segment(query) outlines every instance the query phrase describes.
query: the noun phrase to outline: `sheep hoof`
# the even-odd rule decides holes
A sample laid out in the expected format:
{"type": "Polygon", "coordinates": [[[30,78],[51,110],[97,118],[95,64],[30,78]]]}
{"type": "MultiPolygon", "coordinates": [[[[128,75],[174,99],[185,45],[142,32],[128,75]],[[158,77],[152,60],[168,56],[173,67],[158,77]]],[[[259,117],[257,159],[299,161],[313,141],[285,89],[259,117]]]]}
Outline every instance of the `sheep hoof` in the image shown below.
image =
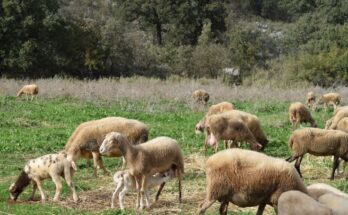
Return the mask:
{"type": "Polygon", "coordinates": [[[54,202],[58,202],[59,200],[59,198],[54,198],[53,200],[54,202]]]}

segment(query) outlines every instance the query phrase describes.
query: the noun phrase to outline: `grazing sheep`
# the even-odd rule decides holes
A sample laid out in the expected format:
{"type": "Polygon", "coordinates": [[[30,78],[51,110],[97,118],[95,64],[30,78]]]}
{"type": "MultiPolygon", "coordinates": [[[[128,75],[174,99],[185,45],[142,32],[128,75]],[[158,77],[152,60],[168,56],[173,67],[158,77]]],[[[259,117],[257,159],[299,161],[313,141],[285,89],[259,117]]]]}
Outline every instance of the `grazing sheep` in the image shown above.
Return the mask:
{"type": "Polygon", "coordinates": [[[315,103],[316,97],[314,92],[312,91],[311,91],[307,93],[306,102],[306,106],[307,104],[308,108],[310,108],[314,110],[315,108],[315,103]]]}
{"type": "Polygon", "coordinates": [[[68,161],[66,153],[62,152],[57,154],[50,154],[34,159],[30,160],[25,166],[15,183],[12,184],[9,189],[11,198],[13,200],[17,200],[18,197],[22,192],[29,184],[31,181],[33,184],[33,191],[30,199],[33,199],[37,186],[41,194],[41,200],[44,202],[46,198],[41,186],[44,179],[51,178],[55,184],[56,188],[56,192],[53,201],[59,201],[62,187],[60,176],[64,177],[67,184],[71,189],[73,194],[73,199],[76,203],[78,201],[78,197],[76,193],[72,179],[73,174],[76,169],[75,161],[68,161]]]}
{"type": "Polygon", "coordinates": [[[341,100],[341,95],[338,93],[328,93],[323,95],[318,99],[317,104],[318,105],[323,104],[324,106],[324,110],[327,111],[327,106],[329,105],[333,105],[335,111],[337,107],[340,104],[341,100]]]}
{"type": "MultiPolygon", "coordinates": [[[[136,189],[135,178],[130,174],[128,170],[122,170],[115,173],[113,179],[115,183],[116,187],[115,191],[113,193],[111,201],[111,208],[114,208],[114,200],[117,194],[119,194],[118,195],[120,207],[123,211],[124,207],[123,200],[128,191],[131,190],[136,189]]],[[[156,173],[155,175],[149,176],[147,182],[146,180],[145,189],[145,194],[149,200],[148,193],[148,189],[169,181],[175,177],[175,169],[172,168],[162,173],[156,173]]],[[[156,202],[158,199],[158,197],[160,193],[158,193],[156,197],[156,202]]]]}
{"type": "Polygon", "coordinates": [[[206,178],[207,182],[206,193],[206,198],[202,204],[199,213],[202,214],[216,201],[221,202],[220,214],[227,214],[227,210],[229,202],[241,207],[250,207],[259,205],[257,213],[258,215],[262,214],[267,203],[276,209],[279,196],[284,192],[291,190],[298,190],[307,194],[307,189],[296,171],[292,166],[283,160],[278,158],[274,158],[254,151],[239,149],[228,149],[219,152],[209,157],[206,163],[206,178]]]}
{"type": "Polygon", "coordinates": [[[336,129],[339,130],[343,131],[347,133],[348,133],[348,117],[344,117],[338,122],[337,127],[336,129]]]}
{"type": "Polygon", "coordinates": [[[204,130],[205,126],[205,122],[206,118],[212,115],[222,113],[228,111],[235,109],[234,108],[233,104],[228,102],[222,102],[211,106],[208,111],[204,118],[197,123],[195,129],[196,134],[202,133],[204,130]]]}
{"type": "Polygon", "coordinates": [[[295,167],[298,171],[302,178],[300,170],[300,166],[303,156],[307,153],[317,156],[334,156],[333,164],[333,168],[331,176],[331,180],[335,179],[334,178],[334,173],[338,166],[339,162],[339,157],[348,162],[348,134],[342,131],[334,130],[327,130],[316,128],[302,128],[294,131],[289,140],[288,144],[293,153],[287,160],[289,162],[296,160],[295,167]]]}
{"type": "Polygon", "coordinates": [[[283,192],[280,196],[278,200],[278,208],[277,206],[278,211],[277,214],[280,215],[297,215],[302,214],[311,215],[332,215],[332,210],[326,206],[322,204],[321,204],[309,196],[301,192],[293,190],[285,192],[283,192]]]}
{"type": "Polygon", "coordinates": [[[319,197],[318,202],[332,209],[333,215],[344,215],[348,214],[348,198],[344,197],[341,196],[334,193],[328,193],[319,197]]]}
{"type": "Polygon", "coordinates": [[[348,198],[348,195],[345,193],[341,191],[336,188],[326,184],[322,183],[317,183],[306,187],[310,196],[316,200],[318,200],[320,196],[321,196],[328,193],[333,193],[337,195],[342,196],[346,198],[348,198]]]}
{"type": "Polygon", "coordinates": [[[296,102],[291,104],[288,111],[289,117],[289,119],[293,127],[293,129],[297,128],[299,123],[310,123],[312,127],[317,127],[317,125],[311,114],[307,108],[301,103],[300,102],[296,102]]]}
{"type": "MultiPolygon", "coordinates": [[[[88,122],[83,123],[77,127],[69,139],[65,147],[65,151],[67,152],[69,159],[76,161],[82,156],[88,159],[93,158],[94,166],[94,176],[97,176],[97,165],[104,170],[105,174],[110,174],[109,173],[104,166],[102,159],[99,153],[99,148],[106,134],[110,132],[115,131],[125,134],[131,144],[139,144],[147,141],[148,137],[148,127],[143,123],[139,121],[120,117],[108,117],[101,119],[97,120],[93,120],[88,122]]],[[[112,156],[116,157],[120,157],[122,153],[118,151],[112,156]]]]}
{"type": "MultiPolygon", "coordinates": [[[[176,166],[175,176],[178,177],[179,187],[179,202],[181,202],[181,177],[184,172],[184,165],[183,156],[180,148],[175,140],[168,137],[158,137],[142,144],[136,145],[131,145],[125,135],[117,132],[112,132],[107,134],[100,148],[100,154],[109,156],[119,152],[123,155],[129,168],[129,173],[135,177],[136,185],[138,193],[136,206],[138,207],[140,202],[140,207],[143,208],[143,202],[145,191],[145,186],[147,181],[150,176],[156,173],[168,170],[170,168],[174,165],[176,166]]],[[[149,207],[149,200],[146,195],[145,198],[146,206],[149,207]]],[[[165,183],[162,183],[159,192],[160,192],[165,183]]]]}
{"type": "Polygon", "coordinates": [[[34,95],[37,95],[39,91],[39,89],[37,85],[35,84],[29,84],[31,85],[26,85],[24,86],[18,91],[17,96],[18,97],[22,95],[23,94],[27,95],[26,96],[27,101],[28,99],[28,95],[31,95],[31,100],[33,100],[34,95]]]}
{"type": "Polygon", "coordinates": [[[199,103],[203,103],[205,106],[209,100],[210,96],[205,90],[201,90],[201,89],[199,90],[195,90],[192,94],[192,96],[195,101],[195,102],[199,103]]]}

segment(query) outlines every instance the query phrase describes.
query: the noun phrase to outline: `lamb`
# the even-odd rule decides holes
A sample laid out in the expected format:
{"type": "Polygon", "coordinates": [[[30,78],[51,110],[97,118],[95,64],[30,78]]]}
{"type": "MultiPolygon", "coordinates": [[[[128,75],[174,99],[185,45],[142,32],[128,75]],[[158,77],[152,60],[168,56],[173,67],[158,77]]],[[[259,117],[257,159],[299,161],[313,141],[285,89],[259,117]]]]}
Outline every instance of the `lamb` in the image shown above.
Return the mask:
{"type": "Polygon", "coordinates": [[[311,114],[307,108],[301,103],[299,102],[295,102],[290,105],[288,113],[289,115],[289,119],[294,129],[298,127],[298,124],[303,123],[310,123],[312,127],[317,127],[317,125],[311,114]]]}
{"type": "Polygon", "coordinates": [[[338,189],[326,184],[322,183],[317,183],[306,187],[310,196],[316,200],[318,200],[320,196],[321,196],[328,193],[333,193],[340,196],[347,198],[348,198],[348,195],[345,193],[339,190],[338,189]]]}
{"type": "Polygon", "coordinates": [[[298,171],[302,178],[300,170],[300,166],[303,156],[307,153],[317,156],[334,156],[333,164],[333,168],[331,176],[331,180],[333,180],[335,171],[337,169],[339,162],[339,157],[348,162],[348,134],[342,131],[334,130],[327,130],[316,128],[302,128],[294,131],[292,135],[290,136],[288,144],[290,149],[292,150],[292,155],[286,160],[289,162],[296,160],[295,167],[298,171]]]}
{"type": "Polygon", "coordinates": [[[29,184],[31,181],[33,184],[33,191],[30,199],[33,199],[37,186],[41,194],[41,200],[44,202],[46,198],[41,186],[44,179],[51,178],[55,184],[56,188],[56,192],[53,201],[59,201],[62,187],[60,176],[64,177],[67,184],[71,189],[73,194],[73,199],[76,203],[78,201],[78,197],[75,190],[74,184],[72,180],[73,174],[76,169],[75,161],[69,161],[67,158],[67,154],[63,152],[60,153],[45,155],[35,159],[30,160],[25,166],[15,183],[12,184],[9,189],[10,193],[11,200],[17,200],[18,197],[22,192],[29,184]]]}
{"type": "MultiPolygon", "coordinates": [[[[149,130],[147,126],[143,123],[137,120],[128,119],[120,117],[108,117],[102,119],[89,121],[84,123],[77,127],[69,139],[65,147],[69,159],[74,161],[78,160],[80,156],[90,159],[92,156],[94,164],[94,176],[97,176],[97,165],[101,167],[106,174],[110,174],[109,173],[104,166],[101,158],[99,152],[99,148],[106,134],[112,131],[120,132],[126,135],[129,140],[131,144],[139,144],[147,141],[148,137],[149,130]]],[[[112,156],[116,157],[120,157],[122,153],[118,151],[112,156]]]]}
{"type": "MultiPolygon", "coordinates": [[[[136,189],[135,180],[135,178],[130,174],[128,170],[123,170],[116,172],[113,178],[114,182],[115,182],[116,188],[114,192],[113,193],[111,201],[111,208],[114,208],[114,200],[117,194],[118,194],[120,207],[123,211],[124,207],[123,200],[127,192],[132,189],[136,189]],[[123,190],[120,192],[121,188],[123,190]]],[[[156,173],[155,175],[149,176],[147,182],[146,180],[145,189],[145,194],[149,199],[147,190],[151,188],[166,182],[170,180],[175,176],[174,174],[175,168],[173,168],[161,173],[156,173]]],[[[156,197],[156,201],[158,200],[159,192],[156,197]]]]}
{"type": "Polygon", "coordinates": [[[210,96],[205,90],[199,89],[200,90],[195,90],[192,94],[192,96],[195,101],[195,102],[199,103],[203,103],[205,106],[209,100],[210,96]]]}
{"type": "Polygon", "coordinates": [[[311,91],[307,93],[306,102],[306,106],[307,104],[308,108],[310,108],[314,110],[315,108],[315,103],[316,97],[314,92],[312,91],[311,91]]]}
{"type": "Polygon", "coordinates": [[[333,105],[335,111],[337,107],[340,104],[342,96],[338,93],[328,93],[323,95],[318,99],[317,104],[323,104],[324,106],[325,111],[327,111],[327,106],[329,105],[333,105]]]}
{"type": "Polygon", "coordinates": [[[289,215],[308,214],[332,215],[332,210],[326,206],[318,202],[309,196],[301,192],[294,190],[289,190],[291,191],[284,192],[281,194],[278,200],[278,215],[289,215]]]}
{"type": "Polygon", "coordinates": [[[31,95],[31,100],[33,100],[34,96],[38,94],[39,90],[38,86],[35,84],[29,84],[31,85],[26,85],[24,86],[18,91],[17,96],[18,97],[22,95],[23,94],[27,95],[26,96],[27,101],[28,99],[28,95],[31,95]]]}
{"type": "Polygon", "coordinates": [[[334,193],[328,193],[319,197],[318,202],[332,209],[333,214],[336,215],[346,215],[348,212],[348,198],[338,195],[334,193]]]}
{"type": "Polygon", "coordinates": [[[208,111],[204,118],[197,123],[195,129],[196,134],[202,133],[204,130],[205,126],[205,122],[206,118],[212,115],[222,113],[228,111],[235,109],[234,108],[233,104],[228,102],[222,102],[211,106],[208,111]]]}
{"type": "MultiPolygon", "coordinates": [[[[182,153],[176,141],[168,137],[158,137],[142,144],[136,145],[131,145],[125,135],[117,132],[112,132],[107,134],[100,148],[100,154],[109,156],[119,152],[125,157],[127,165],[129,168],[129,173],[135,177],[135,179],[137,190],[137,202],[136,206],[143,208],[143,202],[145,191],[145,186],[148,179],[153,174],[167,170],[174,165],[176,166],[175,175],[178,179],[179,184],[179,202],[181,202],[181,178],[184,171],[184,162],[182,153]]],[[[150,207],[149,199],[145,196],[146,207],[150,207]]],[[[160,192],[165,183],[163,183],[158,191],[160,192]]]]}
{"type": "Polygon", "coordinates": [[[206,193],[206,197],[201,206],[199,213],[202,214],[216,201],[221,202],[220,210],[220,214],[227,214],[227,210],[229,202],[241,207],[249,207],[259,205],[257,213],[259,215],[263,213],[266,204],[272,205],[276,211],[279,196],[284,192],[291,190],[297,190],[307,194],[307,189],[293,166],[281,159],[268,156],[261,153],[252,151],[235,148],[221,151],[209,157],[206,163],[206,178],[207,182],[206,193]]]}

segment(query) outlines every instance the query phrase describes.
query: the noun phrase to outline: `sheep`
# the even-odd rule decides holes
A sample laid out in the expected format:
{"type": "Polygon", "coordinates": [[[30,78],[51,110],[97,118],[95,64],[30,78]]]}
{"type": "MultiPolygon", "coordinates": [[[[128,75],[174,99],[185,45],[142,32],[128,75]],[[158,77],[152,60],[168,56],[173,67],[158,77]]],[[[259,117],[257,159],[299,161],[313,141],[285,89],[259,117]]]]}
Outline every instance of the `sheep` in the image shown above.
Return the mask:
{"type": "Polygon", "coordinates": [[[315,109],[315,103],[316,97],[314,92],[312,91],[311,91],[307,93],[306,101],[306,105],[313,110],[315,109]]]}
{"type": "Polygon", "coordinates": [[[232,110],[234,109],[234,105],[232,103],[226,102],[222,102],[211,106],[208,111],[204,118],[197,123],[195,129],[196,134],[202,133],[204,130],[205,126],[205,122],[206,118],[212,115],[221,113],[232,110]]]}
{"type": "MultiPolygon", "coordinates": [[[[102,168],[105,174],[109,174],[109,173],[104,166],[102,159],[99,153],[99,148],[106,134],[112,131],[120,132],[126,135],[129,140],[131,144],[139,144],[147,141],[148,137],[149,130],[147,126],[143,123],[137,120],[128,119],[120,117],[108,117],[97,120],[93,120],[88,122],[83,123],[77,127],[69,139],[65,146],[65,150],[68,154],[68,158],[75,161],[78,160],[80,156],[82,156],[89,159],[93,157],[94,167],[94,176],[97,177],[97,165],[102,168]]],[[[116,157],[120,157],[122,152],[117,152],[112,156],[116,157]]]]}
{"type": "MultiPolygon", "coordinates": [[[[114,200],[117,194],[118,194],[120,207],[123,211],[124,207],[123,200],[127,192],[132,189],[136,189],[135,180],[135,178],[130,174],[128,170],[122,170],[115,173],[113,179],[115,183],[116,187],[115,191],[113,193],[111,201],[111,208],[114,208],[114,200]]],[[[152,187],[154,187],[161,184],[166,182],[174,178],[174,174],[175,168],[173,168],[161,173],[156,173],[155,175],[149,176],[147,182],[146,180],[145,189],[145,194],[149,199],[147,190],[152,187]]],[[[156,201],[158,200],[159,192],[156,197],[156,201]]]]}
{"type": "Polygon", "coordinates": [[[299,102],[294,102],[296,103],[292,103],[289,107],[288,113],[289,115],[289,119],[292,125],[293,129],[297,128],[299,123],[310,123],[312,127],[317,127],[317,125],[311,114],[307,108],[301,103],[299,102]]]}
{"type": "Polygon", "coordinates": [[[339,121],[345,117],[348,117],[348,109],[341,109],[341,110],[337,112],[334,116],[327,121],[326,124],[325,128],[328,129],[337,129],[337,124],[338,126],[339,121]]]}
{"type": "Polygon", "coordinates": [[[337,127],[336,129],[339,130],[343,131],[347,133],[348,133],[348,117],[344,117],[338,122],[337,127]]]}
{"type": "Polygon", "coordinates": [[[324,110],[327,111],[327,106],[329,105],[333,105],[335,111],[337,107],[340,104],[342,96],[338,93],[328,93],[323,95],[318,99],[317,104],[318,105],[323,104],[324,106],[324,110]]]}
{"type": "Polygon", "coordinates": [[[303,156],[307,153],[317,156],[334,156],[332,173],[330,179],[333,180],[334,178],[334,173],[338,166],[339,160],[337,159],[341,158],[346,161],[348,161],[348,134],[342,131],[334,130],[327,130],[316,128],[302,128],[294,131],[292,135],[290,136],[288,144],[290,149],[292,150],[292,155],[286,160],[289,162],[296,160],[295,167],[298,171],[301,177],[300,166],[303,156]]]}
{"type": "MultiPolygon", "coordinates": [[[[143,202],[146,182],[151,175],[167,170],[174,165],[176,166],[175,175],[178,179],[179,191],[179,202],[181,202],[181,178],[184,171],[184,164],[182,152],[175,140],[168,137],[158,137],[142,144],[136,145],[131,145],[125,135],[117,132],[112,132],[107,134],[99,150],[100,154],[108,156],[112,155],[115,153],[121,152],[125,159],[131,175],[135,177],[137,192],[137,201],[136,206],[142,208],[144,207],[143,202]]],[[[146,207],[149,207],[149,199],[145,196],[146,207]]],[[[162,183],[159,192],[160,192],[165,183],[162,183]]]]}
{"type": "Polygon", "coordinates": [[[284,192],[281,194],[278,200],[278,208],[277,206],[278,211],[277,215],[290,215],[307,214],[330,215],[332,214],[332,210],[326,206],[318,202],[309,196],[301,192],[294,190],[289,190],[291,191],[284,192]]]}
{"type": "Polygon", "coordinates": [[[19,91],[18,90],[17,97],[19,97],[23,94],[27,95],[26,96],[27,101],[28,99],[28,95],[31,95],[31,100],[33,100],[34,96],[38,94],[39,90],[38,86],[35,84],[29,84],[31,85],[27,85],[23,86],[19,91]]]}
{"type": "Polygon", "coordinates": [[[205,106],[209,100],[210,96],[205,90],[199,89],[200,90],[196,90],[192,93],[192,97],[195,101],[195,102],[204,104],[205,106]]]}
{"type": "Polygon", "coordinates": [[[317,183],[306,187],[310,196],[316,200],[318,200],[320,196],[321,196],[328,193],[333,193],[340,196],[347,198],[348,198],[348,195],[345,193],[341,191],[336,188],[326,184],[322,183],[317,183]]]}
{"type": "Polygon", "coordinates": [[[67,160],[67,153],[62,152],[55,154],[51,154],[45,155],[35,159],[29,160],[22,171],[16,182],[11,185],[9,189],[10,193],[11,200],[17,200],[18,197],[22,192],[29,184],[31,181],[33,184],[33,191],[30,199],[33,199],[37,187],[41,194],[41,198],[42,202],[45,202],[46,198],[41,186],[44,179],[51,178],[55,184],[56,188],[56,192],[53,201],[59,201],[62,187],[60,176],[64,177],[67,184],[71,189],[73,194],[73,199],[76,203],[78,201],[78,197],[75,190],[74,184],[72,180],[73,174],[76,169],[76,164],[72,161],[67,160]]]}
{"type": "Polygon", "coordinates": [[[268,156],[261,153],[252,151],[235,148],[221,151],[209,157],[206,163],[206,178],[207,182],[206,193],[206,197],[201,206],[199,213],[202,214],[217,200],[221,203],[220,210],[220,214],[227,214],[227,210],[229,202],[241,207],[249,207],[259,205],[257,213],[258,215],[262,214],[266,204],[271,204],[276,211],[279,196],[284,192],[291,190],[298,190],[307,194],[307,189],[293,166],[281,159],[268,156]]]}
{"type": "Polygon", "coordinates": [[[338,195],[334,193],[328,193],[319,197],[318,202],[332,209],[333,215],[344,215],[348,214],[348,198],[338,195]]]}

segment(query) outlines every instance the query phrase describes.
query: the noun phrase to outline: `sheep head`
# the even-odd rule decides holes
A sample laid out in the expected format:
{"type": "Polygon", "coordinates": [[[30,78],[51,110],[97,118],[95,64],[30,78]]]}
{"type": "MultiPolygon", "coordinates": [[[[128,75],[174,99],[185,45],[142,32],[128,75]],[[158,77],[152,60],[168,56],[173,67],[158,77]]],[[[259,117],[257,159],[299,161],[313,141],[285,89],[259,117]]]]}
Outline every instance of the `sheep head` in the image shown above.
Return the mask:
{"type": "Polygon", "coordinates": [[[203,120],[202,120],[198,122],[195,127],[195,133],[198,134],[202,133],[203,132],[205,127],[204,122],[203,120]]]}
{"type": "Polygon", "coordinates": [[[128,144],[128,140],[125,135],[122,134],[117,132],[111,132],[106,135],[99,149],[100,154],[106,156],[116,156],[121,154],[122,152],[123,154],[123,149],[125,144],[128,144]]]}
{"type": "Polygon", "coordinates": [[[17,200],[18,196],[23,192],[24,188],[28,186],[31,180],[26,172],[22,171],[16,182],[11,185],[9,189],[10,194],[10,198],[13,200],[17,200]]]}

